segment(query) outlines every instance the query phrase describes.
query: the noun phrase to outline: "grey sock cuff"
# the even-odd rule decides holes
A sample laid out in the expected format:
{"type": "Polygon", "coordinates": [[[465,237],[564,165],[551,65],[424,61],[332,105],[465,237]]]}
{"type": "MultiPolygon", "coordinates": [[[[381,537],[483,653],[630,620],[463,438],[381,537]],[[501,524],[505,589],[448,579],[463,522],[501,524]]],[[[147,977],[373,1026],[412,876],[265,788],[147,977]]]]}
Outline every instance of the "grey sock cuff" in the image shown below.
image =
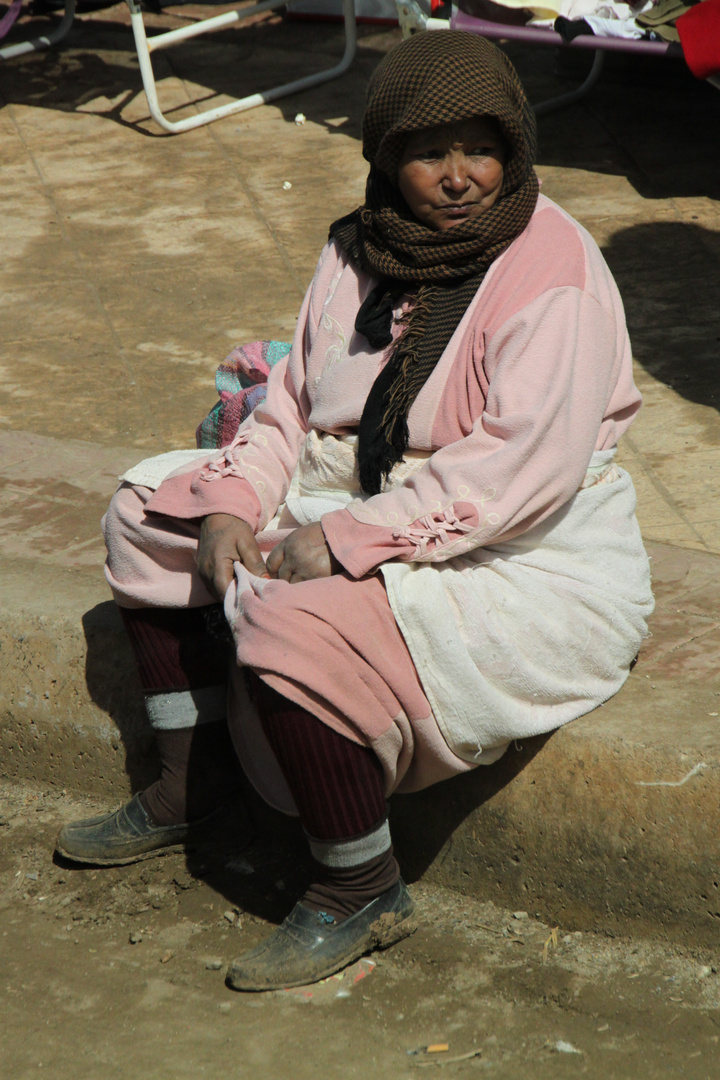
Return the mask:
{"type": "Polygon", "coordinates": [[[197,689],[154,693],[146,695],[145,701],[148,718],[152,727],[161,730],[187,729],[201,724],[210,723],[225,719],[227,712],[227,687],[224,683],[197,689]]]}
{"type": "Polygon", "coordinates": [[[308,836],[309,845],[314,859],[322,865],[332,868],[344,868],[358,865],[385,853],[392,846],[388,820],[386,818],[377,828],[358,837],[337,841],[324,841],[308,836]]]}

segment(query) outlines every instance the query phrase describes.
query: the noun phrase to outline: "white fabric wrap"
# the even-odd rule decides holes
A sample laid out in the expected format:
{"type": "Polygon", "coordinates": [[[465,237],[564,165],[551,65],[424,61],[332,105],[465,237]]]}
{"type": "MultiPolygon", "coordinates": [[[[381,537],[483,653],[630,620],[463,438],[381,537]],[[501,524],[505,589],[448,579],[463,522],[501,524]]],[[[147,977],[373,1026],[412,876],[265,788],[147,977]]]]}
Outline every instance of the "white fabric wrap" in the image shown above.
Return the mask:
{"type": "Polygon", "coordinates": [[[118,479],[123,482],[156,490],[164,480],[177,471],[186,471],[188,467],[198,467],[202,461],[217,456],[217,451],[199,450],[188,450],[172,451],[143,460],[123,473],[118,479]]]}
{"type": "MultiPolygon", "coordinates": [[[[305,439],[284,505],[297,523],[303,525],[318,521],[326,512],[345,507],[351,502],[371,498],[361,490],[357,465],[357,435],[334,435],[311,430],[305,439]]],[[[386,491],[403,484],[430,456],[427,452],[408,450],[402,462],[395,466],[389,479],[384,481],[382,490],[386,491]]],[[[267,528],[283,524],[282,508],[267,528]]]]}
{"type": "Polygon", "coordinates": [[[614,450],[593,453],[587,486],[542,523],[514,539],[435,564],[388,563],[381,566],[390,604],[414,661],[440,730],[454,753],[467,761],[490,763],[511,740],[545,733],[591,710],[614,695],[625,682],[631,662],[647,633],[646,620],[653,610],[649,566],[635,516],[635,491],[629,474],[612,464],[614,450]],[[612,470],[604,480],[596,480],[610,466],[612,470]]]}
{"type": "MultiPolygon", "coordinates": [[[[586,713],[612,697],[626,681],[630,664],[647,634],[646,620],[653,610],[649,566],[635,515],[635,491],[629,474],[613,464],[615,450],[594,452],[581,490],[548,519],[514,539],[436,563],[390,562],[381,566],[391,608],[411,654],[441,732],[451,749],[465,761],[487,764],[498,759],[511,740],[544,733],[586,713]]],[[[335,436],[312,431],[307,437],[284,505],[267,528],[318,521],[324,514],[363,497],[356,474],[357,436],[335,436]]],[[[208,453],[187,450],[184,462],[169,454],[145,461],[123,479],[150,486],[208,453]]],[[[225,614],[234,626],[245,589],[261,594],[266,583],[235,563],[235,579],[225,597],[225,614]]],[[[391,475],[387,488],[402,484],[429,456],[411,451],[391,475]]]]}

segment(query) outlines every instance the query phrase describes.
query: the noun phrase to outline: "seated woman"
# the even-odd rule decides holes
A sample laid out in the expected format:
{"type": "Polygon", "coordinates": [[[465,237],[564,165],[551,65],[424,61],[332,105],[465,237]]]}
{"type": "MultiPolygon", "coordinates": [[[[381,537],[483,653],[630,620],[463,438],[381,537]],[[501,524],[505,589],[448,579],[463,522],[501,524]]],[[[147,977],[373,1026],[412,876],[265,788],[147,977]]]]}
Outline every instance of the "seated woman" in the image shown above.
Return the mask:
{"type": "Polygon", "coordinates": [[[163,765],[159,781],[112,815],[64,826],[57,849],[68,858],[103,865],[127,862],[191,839],[217,821],[217,809],[237,782],[227,732],[248,776],[268,801],[300,817],[315,861],[316,879],[280,928],[229,968],[228,985],[245,991],[295,985],[322,978],[374,947],[389,945],[413,930],[413,906],[393,856],[385,800],[497,760],[511,740],[549,731],[593,709],[620,689],[646,632],[652,599],[631,479],[613,463],[616,444],[639,410],[622,304],[608,268],[590,235],[540,192],[535,172],[536,125],[516,73],[502,51],[479,37],[451,31],[416,35],[387,54],[370,83],[363,129],[363,154],[370,163],[365,205],[334,223],[300,313],[292,351],[270,375],[266,401],[244,422],[227,448],[154,484],[136,472],[119,488],[105,520],[108,578],[134,646],[163,765]],[[226,722],[226,652],[208,631],[205,615],[221,598],[236,650],[226,722]]]}

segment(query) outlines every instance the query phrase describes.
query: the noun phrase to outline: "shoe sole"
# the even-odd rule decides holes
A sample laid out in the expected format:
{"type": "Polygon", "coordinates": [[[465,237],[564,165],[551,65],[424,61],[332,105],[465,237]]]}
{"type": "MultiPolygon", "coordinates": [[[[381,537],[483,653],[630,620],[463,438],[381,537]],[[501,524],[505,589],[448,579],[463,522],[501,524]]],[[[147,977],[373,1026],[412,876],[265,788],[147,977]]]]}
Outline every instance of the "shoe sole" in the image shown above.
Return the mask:
{"type": "Polygon", "coordinates": [[[179,843],[130,855],[106,858],[90,856],[82,856],[68,852],[60,846],[56,846],[55,852],[64,859],[79,865],[108,867],[128,865],[136,862],[143,861],[153,858],[190,851],[198,845],[179,843]]]}
{"type": "Polygon", "coordinates": [[[341,971],[356,960],[371,952],[384,950],[415,933],[420,925],[413,912],[398,922],[394,920],[392,912],[385,912],[369,926],[369,937],[363,945],[351,950],[343,958],[338,958],[312,977],[286,981],[279,987],[276,982],[250,985],[245,981],[242,986],[234,983],[231,968],[226,975],[226,985],[231,989],[243,992],[279,991],[305,985],[312,985],[341,971]]]}
{"type": "Polygon", "coordinates": [[[129,865],[133,863],[173,854],[194,852],[200,850],[213,854],[235,853],[247,846],[251,838],[247,837],[239,842],[238,837],[217,838],[219,839],[199,837],[131,854],[106,857],[75,854],[69,852],[57,843],[54,852],[64,859],[80,865],[107,867],[129,865]]]}

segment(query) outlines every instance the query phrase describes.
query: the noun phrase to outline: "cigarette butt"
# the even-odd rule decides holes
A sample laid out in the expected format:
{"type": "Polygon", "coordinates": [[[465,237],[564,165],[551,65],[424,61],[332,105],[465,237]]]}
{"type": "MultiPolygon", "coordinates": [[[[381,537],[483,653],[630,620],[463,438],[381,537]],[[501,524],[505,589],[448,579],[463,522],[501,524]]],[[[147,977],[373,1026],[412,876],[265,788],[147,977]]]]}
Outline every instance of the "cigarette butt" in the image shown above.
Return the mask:
{"type": "Polygon", "coordinates": [[[428,1054],[433,1053],[438,1053],[447,1052],[449,1049],[449,1043],[438,1043],[436,1044],[431,1044],[427,1046],[426,1051],[428,1054]]]}

